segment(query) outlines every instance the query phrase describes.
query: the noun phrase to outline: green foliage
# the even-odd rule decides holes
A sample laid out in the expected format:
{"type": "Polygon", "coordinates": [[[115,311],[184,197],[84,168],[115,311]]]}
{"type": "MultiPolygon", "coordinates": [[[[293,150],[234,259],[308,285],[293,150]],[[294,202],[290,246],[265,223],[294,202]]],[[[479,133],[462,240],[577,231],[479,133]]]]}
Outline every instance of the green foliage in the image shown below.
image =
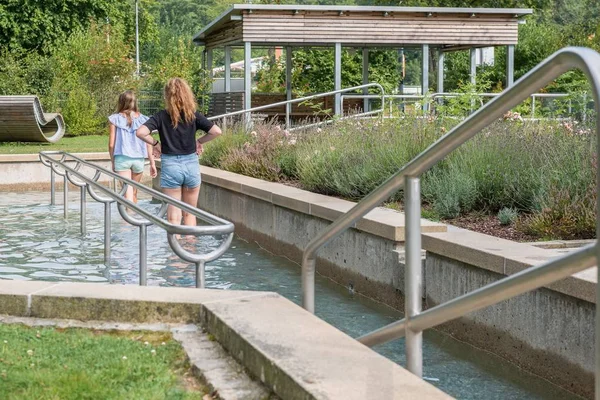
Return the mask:
{"type": "Polygon", "coordinates": [[[123,39],[123,32],[116,27],[94,24],[87,30],[75,31],[67,41],[58,47],[53,53],[51,61],[55,69],[51,87],[43,98],[44,104],[63,113],[67,127],[67,133],[71,135],[88,134],[97,134],[103,132],[106,126],[105,122],[108,115],[114,111],[118,94],[126,89],[135,87],[137,83],[134,78],[135,64],[129,56],[131,49],[123,39]],[[108,40],[109,35],[112,39],[108,40]]]}
{"type": "Polygon", "coordinates": [[[508,207],[504,207],[498,212],[497,216],[499,221],[501,225],[510,225],[516,222],[518,218],[519,214],[517,209],[508,207]]]}
{"type": "MultiPolygon", "coordinates": [[[[475,211],[497,214],[503,220],[512,219],[509,209],[526,216],[517,226],[535,236],[548,237],[592,237],[595,213],[595,139],[591,129],[565,122],[523,122],[511,114],[481,132],[434,167],[422,177],[422,195],[424,206],[433,217],[453,218],[475,211]]],[[[267,180],[295,180],[304,189],[359,201],[449,129],[448,120],[408,118],[383,121],[374,120],[347,120],[299,135],[294,145],[273,126],[256,125],[257,138],[246,136],[247,142],[229,139],[232,150],[223,142],[210,157],[210,165],[267,180]]],[[[402,199],[402,194],[397,192],[392,199],[402,199]]]]}
{"type": "Polygon", "coordinates": [[[279,163],[279,157],[282,152],[282,149],[289,145],[289,135],[278,126],[270,124],[256,126],[254,131],[250,133],[248,141],[244,143],[242,148],[234,148],[225,153],[225,157],[220,162],[222,168],[234,172],[270,181],[278,181],[284,177],[279,163]]]}
{"type": "Polygon", "coordinates": [[[239,126],[233,129],[228,129],[220,136],[218,140],[214,140],[204,145],[204,151],[200,159],[201,164],[211,167],[219,167],[221,162],[227,155],[229,151],[242,149],[245,143],[246,143],[251,139],[241,126],[239,126]]]}

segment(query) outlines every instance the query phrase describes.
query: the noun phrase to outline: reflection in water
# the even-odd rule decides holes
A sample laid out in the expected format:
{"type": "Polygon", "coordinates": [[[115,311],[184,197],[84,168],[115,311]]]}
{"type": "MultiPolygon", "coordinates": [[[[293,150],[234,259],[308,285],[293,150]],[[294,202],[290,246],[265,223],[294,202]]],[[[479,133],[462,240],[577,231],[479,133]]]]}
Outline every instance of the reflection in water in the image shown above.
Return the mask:
{"type": "MultiPolygon", "coordinates": [[[[79,232],[78,200],[72,202],[68,221],[62,218],[62,206],[48,206],[49,196],[47,193],[1,194],[0,199],[0,279],[107,282],[115,284],[138,284],[138,229],[125,223],[114,208],[112,223],[112,253],[110,269],[103,265],[103,205],[93,202],[88,203],[88,233],[83,239],[79,232]],[[30,204],[8,206],[26,202],[30,204]]],[[[499,358],[478,350],[429,329],[425,334],[424,347],[424,373],[432,383],[453,396],[463,399],[572,399],[577,398],[543,380],[526,373],[499,358]]],[[[235,238],[232,246],[222,257],[206,266],[206,283],[209,288],[274,291],[300,304],[300,268],[284,258],[273,256],[254,245],[235,238]]],[[[316,290],[316,303],[317,315],[351,336],[356,337],[401,318],[401,313],[351,293],[344,288],[318,276],[316,290]]],[[[166,234],[159,227],[148,227],[148,285],[193,287],[195,283],[195,265],[180,260],[173,254],[166,241],[166,234]]],[[[403,340],[376,347],[378,352],[398,363],[404,364],[403,340]]],[[[219,238],[207,237],[186,243],[187,250],[207,251],[219,243],[219,238]]],[[[139,203],[144,207],[155,210],[157,206],[146,200],[139,203]]]]}

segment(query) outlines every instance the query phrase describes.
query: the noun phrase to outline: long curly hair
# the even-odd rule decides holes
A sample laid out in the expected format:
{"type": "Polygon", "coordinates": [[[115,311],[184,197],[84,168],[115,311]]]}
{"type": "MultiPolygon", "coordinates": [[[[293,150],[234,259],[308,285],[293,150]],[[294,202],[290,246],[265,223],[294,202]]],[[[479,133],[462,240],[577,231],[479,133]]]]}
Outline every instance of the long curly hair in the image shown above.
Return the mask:
{"type": "Polygon", "coordinates": [[[126,117],[128,126],[132,126],[132,114],[139,112],[137,101],[135,94],[132,90],[127,90],[119,95],[117,106],[117,113],[123,113],[126,117]]]}
{"type": "Polygon", "coordinates": [[[188,83],[183,78],[172,78],[167,83],[164,88],[165,109],[171,118],[174,128],[176,128],[180,122],[187,123],[191,123],[195,118],[195,114],[197,107],[196,101],[193,93],[188,83]]]}

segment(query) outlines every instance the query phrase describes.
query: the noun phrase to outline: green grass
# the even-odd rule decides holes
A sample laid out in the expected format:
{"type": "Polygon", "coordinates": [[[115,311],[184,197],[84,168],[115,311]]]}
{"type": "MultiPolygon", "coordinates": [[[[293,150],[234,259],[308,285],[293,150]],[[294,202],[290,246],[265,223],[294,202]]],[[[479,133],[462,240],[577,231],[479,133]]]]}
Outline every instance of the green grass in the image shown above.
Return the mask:
{"type": "Polygon", "coordinates": [[[38,143],[12,142],[0,142],[0,154],[36,154],[42,151],[61,150],[74,153],[83,152],[108,152],[108,135],[89,135],[91,136],[64,137],[56,144],[38,143]]]}
{"type": "Polygon", "coordinates": [[[117,332],[110,333],[80,329],[31,328],[20,325],[0,324],[0,399],[8,399],[153,399],[201,399],[205,393],[203,389],[190,375],[184,351],[167,333],[117,332]]]}

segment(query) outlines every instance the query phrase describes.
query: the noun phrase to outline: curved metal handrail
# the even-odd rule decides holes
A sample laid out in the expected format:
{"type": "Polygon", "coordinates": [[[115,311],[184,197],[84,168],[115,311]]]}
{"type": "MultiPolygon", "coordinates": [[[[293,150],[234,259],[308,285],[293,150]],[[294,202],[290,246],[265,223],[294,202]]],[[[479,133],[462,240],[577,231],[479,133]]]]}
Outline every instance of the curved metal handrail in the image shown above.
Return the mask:
{"type": "MultiPolygon", "coordinates": [[[[221,256],[229,247],[233,238],[234,225],[230,222],[165,195],[149,187],[119,175],[111,171],[82,159],[72,154],[61,151],[39,152],[40,161],[55,173],[65,178],[65,194],[67,185],[67,179],[82,189],[82,233],[84,233],[85,217],[84,210],[85,196],[85,188],[95,200],[105,204],[105,262],[110,256],[110,206],[113,202],[117,203],[119,212],[125,221],[140,228],[140,283],[145,284],[146,277],[145,264],[145,243],[147,226],[152,225],[159,226],[167,232],[168,241],[173,251],[183,260],[195,263],[197,272],[196,281],[198,287],[204,287],[204,264],[221,256]],[[205,254],[194,254],[182,248],[173,235],[191,235],[195,236],[218,235],[228,235],[215,250],[205,254]],[[162,203],[161,207],[155,215],[123,197],[129,185],[149,194],[162,203]],[[163,218],[169,205],[173,205],[212,225],[186,226],[172,224],[163,218]],[[106,175],[121,182],[124,186],[118,194],[97,182],[101,175],[106,175]],[[79,171],[81,166],[86,166],[95,171],[94,177],[90,178],[79,171]],[[127,209],[131,209],[144,219],[128,215],[127,209]],[[65,163],[69,161],[77,162],[74,168],[65,163]],[[100,196],[98,192],[103,193],[106,197],[100,196]],[[58,171],[59,166],[65,172],[58,171]],[[77,178],[80,182],[74,181],[73,177],[77,178]],[[52,157],[61,156],[59,160],[52,157]],[[202,276],[198,276],[198,272],[202,272],[202,276]]],[[[65,195],[65,217],[67,208],[67,199],[65,195]]]]}
{"type": "MultiPolygon", "coordinates": [[[[588,48],[565,48],[553,54],[520,79],[512,86],[483,106],[422,152],[309,242],[303,253],[302,265],[303,307],[314,313],[314,288],[316,256],[318,250],[357,222],[362,217],[389,197],[399,189],[404,187],[405,198],[406,236],[405,292],[406,318],[359,338],[361,342],[371,345],[386,342],[406,335],[406,348],[407,368],[417,376],[422,376],[422,330],[439,324],[478,309],[480,305],[490,305],[507,299],[524,291],[533,290],[543,285],[563,278],[575,272],[588,268],[600,259],[600,247],[597,242],[593,245],[544,264],[505,278],[481,289],[421,313],[422,288],[420,215],[421,210],[419,177],[438,162],[508,111],[567,71],[577,68],[584,72],[592,87],[596,112],[596,134],[600,140],[600,54],[588,48]],[[493,296],[482,304],[482,296],[493,296]]],[[[600,340],[596,340],[596,398],[600,400],[600,340]]],[[[597,190],[598,197],[596,223],[597,237],[600,237],[600,173],[597,173],[597,190]]],[[[596,307],[596,333],[600,332],[600,307],[596,307]]],[[[597,298],[600,303],[600,285],[597,285],[597,298]]]]}
{"type": "MultiPolygon", "coordinates": [[[[252,113],[252,112],[259,111],[283,105],[289,105],[327,96],[354,91],[361,89],[367,89],[373,87],[378,88],[381,92],[382,107],[378,110],[356,114],[353,114],[352,117],[357,117],[379,113],[383,114],[384,108],[384,101],[385,91],[382,85],[378,83],[370,83],[357,86],[321,93],[284,101],[274,103],[242,110],[235,111],[215,116],[208,117],[209,120],[215,120],[222,119],[238,115],[252,113]]],[[[289,107],[286,107],[286,124],[289,129],[289,115],[290,111],[289,107]]]]}

